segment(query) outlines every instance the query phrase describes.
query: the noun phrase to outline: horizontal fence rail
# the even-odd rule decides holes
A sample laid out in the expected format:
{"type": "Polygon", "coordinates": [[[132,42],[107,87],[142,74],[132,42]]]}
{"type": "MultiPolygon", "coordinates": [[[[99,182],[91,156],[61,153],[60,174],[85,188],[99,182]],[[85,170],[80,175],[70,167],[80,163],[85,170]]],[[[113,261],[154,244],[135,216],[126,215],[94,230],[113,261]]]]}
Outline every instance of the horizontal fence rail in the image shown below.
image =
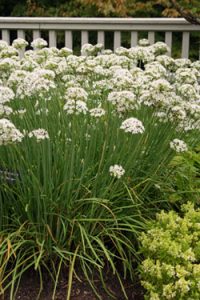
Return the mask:
{"type": "Polygon", "coordinates": [[[156,41],[156,33],[163,32],[164,34],[164,40],[169,47],[171,54],[172,48],[173,35],[178,32],[182,35],[181,50],[181,57],[188,58],[191,50],[195,46],[190,44],[190,37],[192,33],[197,33],[197,38],[196,47],[198,50],[200,59],[200,25],[195,25],[188,23],[185,19],[179,18],[60,18],[44,17],[40,18],[34,17],[0,17],[0,38],[6,41],[10,44],[15,37],[26,38],[28,31],[29,39],[32,40],[42,36],[44,31],[48,34],[44,37],[48,40],[49,47],[54,47],[58,46],[58,37],[62,31],[64,43],[63,45],[73,50],[74,46],[74,32],[80,32],[80,45],[90,42],[90,32],[96,32],[96,42],[101,43],[105,46],[105,38],[106,32],[113,32],[113,43],[112,48],[115,49],[122,45],[122,36],[124,31],[130,34],[130,46],[132,47],[137,45],[140,33],[141,32],[146,32],[151,45],[156,41]]]}

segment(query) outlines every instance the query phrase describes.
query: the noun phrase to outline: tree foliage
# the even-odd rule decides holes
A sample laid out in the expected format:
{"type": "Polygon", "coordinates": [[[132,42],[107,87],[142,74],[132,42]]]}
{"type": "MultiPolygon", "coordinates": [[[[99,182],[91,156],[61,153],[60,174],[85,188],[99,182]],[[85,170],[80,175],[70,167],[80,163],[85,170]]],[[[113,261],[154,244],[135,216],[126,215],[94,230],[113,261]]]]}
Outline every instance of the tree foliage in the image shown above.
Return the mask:
{"type": "Polygon", "coordinates": [[[51,16],[88,17],[163,17],[177,17],[181,16],[186,18],[190,22],[194,23],[199,21],[200,11],[200,4],[199,0],[152,0],[148,1],[144,0],[21,0],[20,2],[17,0],[0,0],[0,15],[5,16],[51,16]]]}

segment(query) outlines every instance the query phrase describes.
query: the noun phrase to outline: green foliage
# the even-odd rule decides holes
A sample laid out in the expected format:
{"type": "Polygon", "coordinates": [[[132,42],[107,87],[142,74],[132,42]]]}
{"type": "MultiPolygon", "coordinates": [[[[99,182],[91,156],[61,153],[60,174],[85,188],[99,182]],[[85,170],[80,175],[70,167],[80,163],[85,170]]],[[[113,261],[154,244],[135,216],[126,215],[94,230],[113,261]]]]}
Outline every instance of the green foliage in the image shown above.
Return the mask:
{"type": "Polygon", "coordinates": [[[170,199],[169,200],[170,203],[175,204],[175,207],[179,207],[181,203],[182,204],[190,200],[199,205],[200,203],[200,153],[198,148],[196,148],[196,151],[189,151],[180,156],[176,156],[172,161],[169,166],[168,174],[171,174],[158,184],[161,192],[162,198],[170,199]]]}
{"type": "Polygon", "coordinates": [[[140,239],[141,243],[141,252],[144,256],[144,260],[140,266],[139,270],[141,275],[142,283],[146,290],[145,299],[154,300],[163,300],[167,299],[182,300],[194,299],[198,300],[200,297],[200,288],[199,284],[200,280],[200,209],[195,209],[193,204],[189,202],[182,206],[182,217],[173,211],[167,213],[163,211],[157,215],[156,221],[152,221],[147,225],[148,230],[147,233],[143,233],[140,239]]]}
{"type": "MultiPolygon", "coordinates": [[[[0,4],[0,14],[7,16],[11,15],[16,16],[56,16],[93,17],[97,16],[102,17],[125,17],[129,16],[136,17],[158,17],[162,16],[177,17],[179,14],[172,4],[172,2],[168,0],[153,0],[149,1],[139,0],[66,0],[68,1],[60,0],[56,0],[52,1],[48,0],[25,0],[21,1],[13,0],[9,1],[2,0],[0,4]]],[[[190,1],[185,0],[178,3],[185,9],[196,15],[198,15],[200,11],[198,0],[194,0],[190,1]]]]}

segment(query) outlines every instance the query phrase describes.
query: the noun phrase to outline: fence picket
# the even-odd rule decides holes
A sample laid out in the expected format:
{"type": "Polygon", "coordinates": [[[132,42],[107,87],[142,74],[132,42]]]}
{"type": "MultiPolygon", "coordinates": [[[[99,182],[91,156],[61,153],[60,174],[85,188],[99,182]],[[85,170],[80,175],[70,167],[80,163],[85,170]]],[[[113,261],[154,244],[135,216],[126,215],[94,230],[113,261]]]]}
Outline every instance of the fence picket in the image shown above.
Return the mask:
{"type": "Polygon", "coordinates": [[[135,47],[137,45],[138,41],[138,32],[136,31],[132,31],[131,34],[131,47],[135,47]]]}
{"type": "Polygon", "coordinates": [[[97,36],[97,42],[103,44],[104,48],[105,46],[105,40],[104,31],[98,31],[97,36]]]}
{"type": "Polygon", "coordinates": [[[2,40],[6,41],[9,45],[10,43],[10,34],[9,30],[2,30],[2,40]]]}
{"type": "Polygon", "coordinates": [[[74,48],[73,47],[73,42],[72,31],[67,31],[69,30],[65,31],[65,47],[69,48],[70,49],[74,48]]]}
{"type": "Polygon", "coordinates": [[[181,57],[184,58],[188,58],[189,56],[189,47],[190,33],[188,32],[183,32],[182,39],[182,52],[181,57]]]}
{"type": "Polygon", "coordinates": [[[170,56],[171,56],[172,50],[172,32],[166,32],[165,35],[165,42],[168,46],[170,50],[168,54],[170,56]]]}
{"type": "Polygon", "coordinates": [[[33,30],[33,40],[38,39],[36,38],[40,38],[41,35],[39,30],[33,30]]]}
{"type": "Polygon", "coordinates": [[[117,48],[121,46],[121,32],[119,31],[114,31],[114,50],[117,48]]]}
{"type": "Polygon", "coordinates": [[[153,31],[149,31],[148,34],[148,39],[151,45],[155,43],[155,32],[153,31]]]}
{"type": "Polygon", "coordinates": [[[54,30],[49,30],[49,47],[56,47],[57,46],[57,42],[56,31],[54,30]]]}
{"type": "Polygon", "coordinates": [[[20,38],[25,39],[25,31],[23,30],[17,30],[17,37],[20,38]]]}
{"type": "Polygon", "coordinates": [[[83,45],[88,43],[89,38],[88,33],[88,31],[81,31],[81,46],[83,46],[83,45]]]}

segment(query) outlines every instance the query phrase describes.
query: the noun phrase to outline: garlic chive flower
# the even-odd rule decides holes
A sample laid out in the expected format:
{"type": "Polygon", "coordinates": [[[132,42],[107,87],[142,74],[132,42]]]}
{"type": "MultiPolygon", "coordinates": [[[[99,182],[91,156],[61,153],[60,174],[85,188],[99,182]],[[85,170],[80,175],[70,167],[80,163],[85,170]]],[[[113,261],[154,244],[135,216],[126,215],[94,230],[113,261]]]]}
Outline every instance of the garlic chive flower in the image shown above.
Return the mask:
{"type": "Polygon", "coordinates": [[[187,145],[184,141],[177,139],[175,139],[171,141],[170,144],[170,148],[174,150],[179,153],[181,152],[185,152],[189,150],[188,149],[187,145]]]}
{"type": "Polygon", "coordinates": [[[66,113],[70,115],[72,114],[76,114],[77,115],[82,114],[80,113],[86,114],[88,110],[86,103],[84,101],[78,100],[76,101],[72,99],[71,99],[67,101],[66,102],[63,108],[66,113]]]}
{"type": "Polygon", "coordinates": [[[28,46],[28,42],[22,38],[18,38],[14,40],[12,44],[12,46],[16,49],[25,49],[26,46],[28,46]]]}
{"type": "Polygon", "coordinates": [[[0,86],[0,104],[2,104],[10,101],[13,100],[14,96],[15,96],[13,91],[10,88],[6,87],[0,86]]]}
{"type": "Polygon", "coordinates": [[[120,165],[114,164],[116,165],[110,166],[109,171],[111,176],[116,178],[119,179],[125,174],[125,171],[121,165],[120,165]]]}
{"type": "Polygon", "coordinates": [[[141,121],[135,118],[129,118],[122,122],[122,126],[121,124],[120,129],[123,129],[125,132],[133,134],[143,133],[145,129],[141,121]]]}
{"type": "Polygon", "coordinates": [[[23,135],[18,129],[17,130],[15,126],[13,123],[6,119],[0,119],[0,145],[4,145],[11,144],[18,142],[21,142],[24,136],[23,135]]]}
{"type": "Polygon", "coordinates": [[[41,38],[37,38],[36,40],[35,38],[31,44],[31,46],[35,49],[40,49],[47,46],[48,45],[46,41],[45,40],[41,38]]]}
{"type": "Polygon", "coordinates": [[[0,51],[7,48],[8,47],[8,43],[6,41],[2,40],[0,40],[0,51]]]}
{"type": "Polygon", "coordinates": [[[83,88],[79,87],[70,87],[68,88],[67,89],[65,95],[65,99],[67,100],[71,99],[69,100],[76,100],[87,101],[88,95],[88,94],[83,88]]]}
{"type": "Polygon", "coordinates": [[[28,137],[30,138],[35,137],[38,143],[39,142],[43,140],[48,139],[49,139],[49,135],[48,133],[45,129],[39,128],[40,129],[36,129],[28,133],[28,137]]]}
{"type": "Polygon", "coordinates": [[[94,108],[89,110],[91,111],[89,111],[91,116],[97,118],[104,116],[106,112],[104,109],[99,107],[100,108],[94,108]]]}

